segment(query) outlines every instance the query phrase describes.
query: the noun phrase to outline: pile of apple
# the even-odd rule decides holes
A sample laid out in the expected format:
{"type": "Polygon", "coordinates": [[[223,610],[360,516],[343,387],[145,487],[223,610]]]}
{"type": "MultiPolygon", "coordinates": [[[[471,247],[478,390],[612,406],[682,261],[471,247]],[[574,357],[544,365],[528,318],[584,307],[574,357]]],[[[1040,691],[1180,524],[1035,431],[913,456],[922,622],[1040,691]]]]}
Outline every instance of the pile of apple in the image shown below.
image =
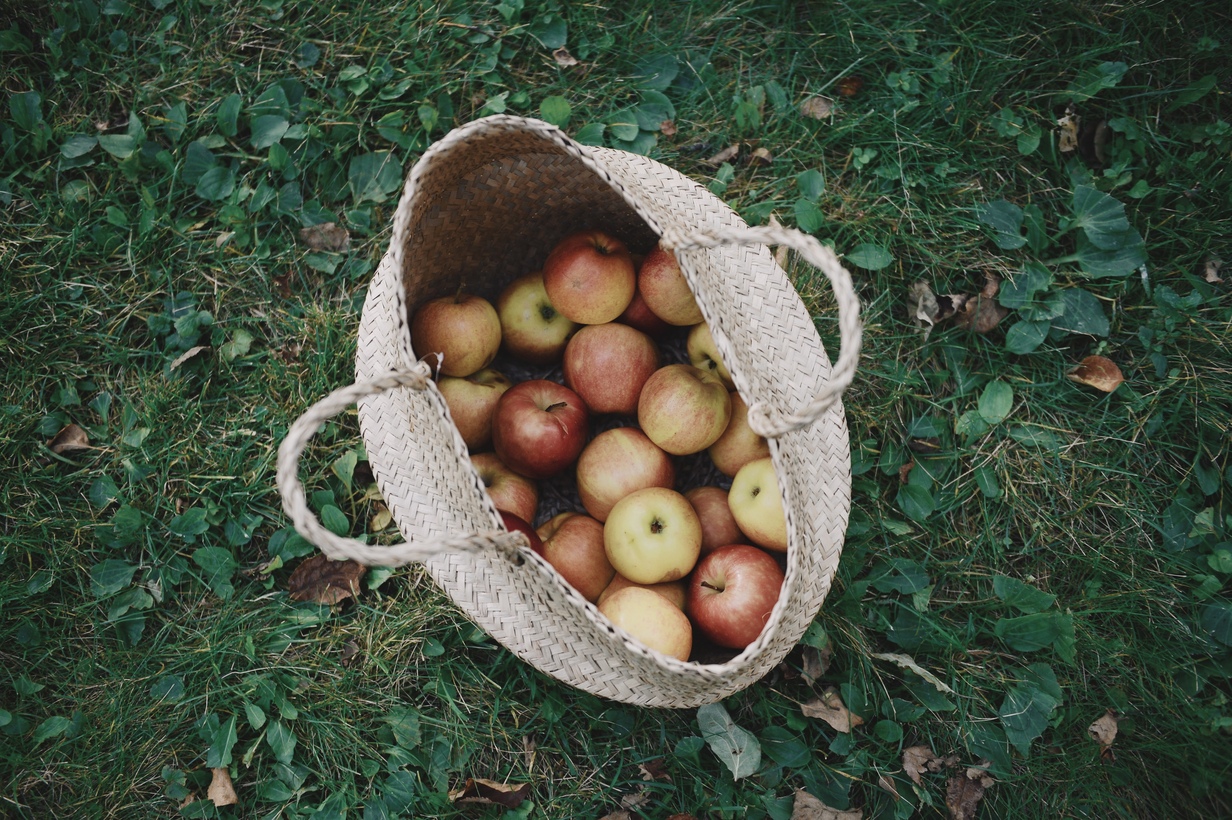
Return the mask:
{"type": "Polygon", "coordinates": [[[412,343],[420,355],[435,353],[440,376],[438,386],[482,480],[509,529],[524,532],[535,550],[606,617],[651,648],[685,661],[692,655],[695,629],[712,645],[740,651],[760,635],[780,594],[784,576],[779,557],[788,550],[785,520],[767,443],[748,427],[746,404],[735,391],[694,298],[671,252],[656,248],[638,262],[618,239],[593,229],[568,236],[553,249],[541,271],[523,275],[506,286],[495,306],[481,297],[461,292],[424,303],[411,318],[412,343]],[[538,482],[571,472],[584,511],[561,511],[534,529],[539,503],[538,482]],[[729,491],[715,484],[677,492],[677,459],[705,451],[719,473],[732,478],[729,491]],[[490,367],[502,346],[510,361],[541,369],[560,365],[564,383],[538,378],[517,383],[490,367]],[[663,364],[656,339],[687,333],[688,364],[663,364]],[[592,436],[592,419],[609,428],[592,436]]]}

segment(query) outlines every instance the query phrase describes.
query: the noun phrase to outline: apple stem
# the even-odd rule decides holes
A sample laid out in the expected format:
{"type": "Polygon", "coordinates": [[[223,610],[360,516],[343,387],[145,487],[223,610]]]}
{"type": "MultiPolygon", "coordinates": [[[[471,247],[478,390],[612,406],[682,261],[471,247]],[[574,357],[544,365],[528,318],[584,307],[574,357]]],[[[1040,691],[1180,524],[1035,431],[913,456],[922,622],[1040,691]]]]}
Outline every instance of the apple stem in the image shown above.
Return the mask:
{"type": "Polygon", "coordinates": [[[465,283],[461,282],[455,295],[454,300],[455,304],[459,304],[463,302],[465,298],[465,283]]]}
{"type": "Polygon", "coordinates": [[[556,409],[568,406],[568,402],[562,401],[552,404],[545,408],[545,412],[551,413],[556,409]]]}
{"type": "Polygon", "coordinates": [[[724,586],[716,586],[708,582],[704,581],[700,585],[704,588],[709,589],[720,592],[724,591],[724,586]]]}

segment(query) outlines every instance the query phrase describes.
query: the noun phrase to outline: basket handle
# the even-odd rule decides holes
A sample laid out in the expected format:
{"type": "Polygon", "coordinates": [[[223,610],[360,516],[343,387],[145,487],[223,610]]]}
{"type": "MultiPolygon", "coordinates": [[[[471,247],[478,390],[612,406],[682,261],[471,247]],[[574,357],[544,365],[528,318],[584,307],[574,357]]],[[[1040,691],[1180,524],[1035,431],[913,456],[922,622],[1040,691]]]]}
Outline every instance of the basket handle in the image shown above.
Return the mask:
{"type": "Polygon", "coordinates": [[[859,302],[849,273],[840,263],[836,254],[813,237],[796,230],[780,226],[755,227],[722,229],[720,233],[701,231],[682,233],[670,232],[662,238],[665,249],[684,251],[708,249],[726,245],[784,245],[795,249],[806,260],[825,274],[834,292],[839,312],[840,354],[831,371],[829,380],[811,401],[795,412],[787,413],[769,407],[763,402],[755,402],[749,405],[748,422],[754,432],[764,437],[775,438],[812,424],[835,404],[852,381],[858,361],[862,334],[859,318],[859,302]]]}
{"type": "Polygon", "coordinates": [[[389,546],[368,545],[354,539],[339,536],[324,527],[308,507],[305,490],[298,477],[299,460],[308,443],[323,423],[359,399],[402,387],[423,390],[432,382],[427,364],[419,363],[414,369],[396,369],[379,378],[337,389],[310,407],[291,427],[279,448],[277,462],[277,484],[284,508],[297,532],[333,560],[352,560],[364,565],[394,567],[428,559],[442,552],[486,552],[494,550],[516,561],[519,547],[530,547],[524,534],[497,530],[439,539],[425,543],[404,542],[389,546]]]}

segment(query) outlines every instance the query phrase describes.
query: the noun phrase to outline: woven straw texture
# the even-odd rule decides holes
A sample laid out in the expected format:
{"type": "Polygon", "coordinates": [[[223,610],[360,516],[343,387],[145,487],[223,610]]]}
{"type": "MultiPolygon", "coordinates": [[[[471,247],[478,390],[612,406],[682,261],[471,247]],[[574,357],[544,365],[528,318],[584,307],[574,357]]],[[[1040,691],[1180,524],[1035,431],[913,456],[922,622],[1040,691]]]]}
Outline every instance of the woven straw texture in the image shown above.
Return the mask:
{"type": "Polygon", "coordinates": [[[331,556],[390,566],[417,559],[467,616],[522,659],[563,682],[609,699],[645,706],[688,708],[715,702],[759,680],[793,648],[823,603],[839,560],[850,504],[849,439],[839,395],[851,379],[858,353],[859,328],[850,280],[834,257],[813,240],[783,229],[749,229],[727,206],[694,181],[650,159],[615,150],[583,147],[546,123],[501,116],[469,123],[430,148],[412,170],[396,213],[391,246],[369,288],[359,332],[355,386],[334,392],[294,426],[279,453],[279,486],[294,526],[331,556]],[[768,438],[787,517],[789,543],[784,591],[759,640],[725,663],[681,662],[655,653],[613,626],[539,558],[503,529],[427,368],[411,347],[407,316],[422,302],[457,291],[460,285],[493,301],[507,282],[540,266],[555,243],[574,231],[598,227],[619,237],[635,252],[646,252],[660,239],[673,248],[737,388],[750,404],[750,421],[768,438]],[[407,543],[394,548],[368,547],[332,536],[311,517],[295,474],[299,455],[322,420],[357,399],[363,438],[378,485],[407,543]],[[789,243],[831,278],[839,304],[842,354],[833,371],[805,304],[763,242],[789,243]]]}

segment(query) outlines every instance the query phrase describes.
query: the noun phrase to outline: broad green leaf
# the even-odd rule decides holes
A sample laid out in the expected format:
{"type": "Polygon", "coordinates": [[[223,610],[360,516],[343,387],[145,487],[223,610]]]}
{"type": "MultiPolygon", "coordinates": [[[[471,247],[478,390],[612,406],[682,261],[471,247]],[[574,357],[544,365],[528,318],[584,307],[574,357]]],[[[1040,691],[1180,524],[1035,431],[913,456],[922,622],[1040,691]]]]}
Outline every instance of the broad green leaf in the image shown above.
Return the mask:
{"type": "Polygon", "coordinates": [[[409,750],[418,747],[421,742],[420,719],[419,713],[415,709],[407,707],[398,707],[393,709],[382,719],[390,728],[398,745],[409,750]]]}
{"type": "Polygon", "coordinates": [[[179,141],[187,127],[187,107],[185,102],[181,101],[176,103],[163,106],[163,122],[160,130],[173,142],[179,141]]]}
{"type": "Polygon", "coordinates": [[[36,129],[43,120],[41,108],[41,96],[36,92],[30,91],[13,94],[9,99],[9,107],[14,123],[21,129],[28,132],[36,129]]]}
{"type": "Polygon", "coordinates": [[[250,351],[253,340],[253,336],[247,331],[241,328],[234,331],[230,340],[224,343],[220,348],[220,352],[224,360],[231,361],[245,355],[250,351]]]}
{"type": "Polygon", "coordinates": [[[1025,264],[1021,270],[1016,271],[1002,283],[998,293],[998,300],[1003,307],[1015,310],[1019,309],[1030,303],[1040,291],[1048,290],[1052,283],[1052,274],[1047,268],[1034,260],[1025,264]]]}
{"type": "Polygon", "coordinates": [[[291,109],[286,90],[281,83],[275,83],[268,88],[259,96],[249,108],[248,112],[251,117],[258,117],[264,115],[278,115],[289,119],[291,115],[291,109]]]}
{"type": "Polygon", "coordinates": [[[925,589],[931,583],[928,574],[918,562],[904,558],[893,558],[882,563],[870,573],[869,582],[874,588],[883,593],[896,592],[904,594],[911,594],[925,589]]]}
{"type": "Polygon", "coordinates": [[[389,775],[382,784],[381,792],[383,799],[384,807],[395,816],[410,816],[411,810],[415,807],[419,792],[418,779],[415,774],[405,770],[400,770],[389,775]]]}
{"type": "Polygon", "coordinates": [[[1071,288],[1060,292],[1064,306],[1063,314],[1051,321],[1052,327],[1070,332],[1105,337],[1110,333],[1110,325],[1099,299],[1087,291],[1079,288],[1071,288]]]}
{"type": "Polygon", "coordinates": [[[1212,74],[1201,77],[1180,91],[1169,107],[1170,112],[1182,106],[1195,102],[1203,97],[1215,88],[1217,84],[1217,76],[1212,74]]]}
{"type": "Polygon", "coordinates": [[[126,134],[106,134],[98,136],[98,143],[107,153],[118,159],[123,160],[133,155],[139,148],[138,142],[132,137],[126,134]]]}
{"type": "Polygon", "coordinates": [[[1010,437],[1020,444],[1024,446],[1054,451],[1059,449],[1060,443],[1052,432],[1036,426],[1016,425],[1008,430],[1010,437]]]}
{"type": "Polygon", "coordinates": [[[214,166],[205,172],[198,181],[195,191],[197,195],[203,199],[214,201],[225,199],[234,191],[235,183],[235,175],[233,170],[226,166],[214,166]]]}
{"type": "Polygon", "coordinates": [[[757,738],[746,730],[736,725],[721,702],[699,707],[697,718],[703,737],[711,749],[730,771],[735,781],[749,776],[757,771],[761,761],[761,749],[757,738]]]}
{"type": "Polygon", "coordinates": [[[811,202],[815,202],[825,192],[825,181],[823,176],[817,169],[810,169],[803,172],[796,177],[796,185],[802,196],[811,202]]]}
{"type": "Polygon", "coordinates": [[[1025,156],[1032,154],[1038,149],[1042,139],[1042,132],[1038,125],[1033,124],[1028,128],[1024,129],[1018,136],[1016,141],[1019,154],[1025,156]]]}
{"type": "Polygon", "coordinates": [[[75,159],[91,152],[99,143],[99,138],[80,134],[76,134],[69,138],[61,147],[61,155],[67,159],[75,159]]]}
{"type": "Polygon", "coordinates": [[[1050,243],[1042,210],[1036,204],[1027,204],[1023,209],[1024,223],[1026,227],[1027,244],[1034,253],[1042,253],[1050,243]]]}
{"type": "Polygon", "coordinates": [[[670,54],[649,55],[640,60],[634,69],[634,76],[638,85],[643,88],[659,91],[664,91],[672,84],[679,72],[679,63],[676,57],[670,54]]]}
{"type": "Polygon", "coordinates": [[[352,492],[352,484],[354,471],[358,463],[358,453],[353,448],[343,453],[339,458],[335,460],[331,466],[331,471],[342,481],[348,492],[352,492]]]}
{"type": "Polygon", "coordinates": [[[1023,355],[1033,352],[1043,343],[1051,326],[1048,321],[1020,321],[1013,325],[1006,334],[1005,345],[1007,350],[1016,354],[1023,355]]]}
{"type": "Polygon", "coordinates": [[[805,198],[798,198],[795,203],[793,210],[798,229],[809,234],[815,233],[823,227],[825,223],[824,215],[817,205],[805,198]]]}
{"type": "Polygon", "coordinates": [[[545,98],[540,105],[540,114],[543,120],[563,129],[567,124],[571,115],[571,105],[565,97],[558,95],[554,95],[545,98]]]}
{"type": "Polygon", "coordinates": [[[972,438],[985,435],[992,427],[977,410],[968,410],[955,420],[955,433],[968,438],[972,438]]]}
{"type": "Polygon", "coordinates": [[[365,154],[352,158],[348,167],[348,182],[356,205],[366,201],[383,202],[387,199],[388,195],[401,188],[403,179],[401,163],[389,152],[384,151],[365,154]]]}
{"type": "Polygon", "coordinates": [[[594,146],[603,146],[603,137],[606,130],[607,126],[601,123],[589,123],[584,126],[574,135],[574,139],[579,143],[583,145],[594,146]]]}
{"type": "Polygon", "coordinates": [[[300,68],[309,68],[315,65],[319,61],[321,54],[319,47],[310,42],[305,42],[295,51],[294,64],[300,68]]]}
{"type": "Polygon", "coordinates": [[[185,691],[183,679],[177,675],[165,675],[153,684],[149,691],[150,697],[155,701],[177,702],[183,698],[185,691]]]}
{"type": "Polygon", "coordinates": [[[137,509],[126,504],[122,504],[116,511],[107,526],[100,529],[99,533],[101,540],[108,545],[114,547],[122,547],[136,543],[145,529],[146,523],[145,516],[137,509]]]}
{"type": "Polygon", "coordinates": [[[62,735],[72,724],[69,718],[58,716],[53,716],[43,721],[36,729],[32,740],[35,745],[39,744],[46,740],[62,735]]]}
{"type": "Polygon", "coordinates": [[[764,755],[777,764],[786,768],[795,769],[806,767],[812,758],[811,748],[800,737],[784,726],[772,725],[761,731],[760,742],[764,755]]]}
{"type": "Polygon", "coordinates": [[[992,468],[988,465],[982,465],[975,470],[974,474],[977,485],[984,497],[992,499],[1000,498],[1002,495],[1002,489],[992,468]]]}
{"type": "Polygon", "coordinates": [[[217,165],[217,160],[214,154],[204,145],[199,141],[194,141],[187,146],[185,161],[182,172],[182,178],[185,183],[191,185],[196,185],[206,172],[217,165]]]}
{"type": "Polygon", "coordinates": [[[237,740],[236,723],[236,717],[233,715],[220,725],[213,735],[207,755],[207,767],[212,768],[221,768],[230,766],[232,759],[232,750],[237,740]]]}
{"type": "Polygon", "coordinates": [[[1002,380],[996,379],[984,387],[978,402],[978,410],[982,418],[989,424],[997,424],[1005,420],[1013,409],[1013,391],[1011,386],[1002,380]]]}
{"type": "Polygon", "coordinates": [[[104,598],[114,594],[130,584],[138,567],[125,561],[117,559],[107,559],[91,567],[91,589],[96,598],[104,598]]]}
{"type": "Polygon", "coordinates": [[[209,524],[206,519],[207,511],[205,507],[193,507],[172,519],[168,526],[170,532],[191,543],[195,541],[197,536],[206,532],[209,528],[209,524]]]}
{"type": "Polygon", "coordinates": [[[256,150],[264,150],[277,143],[282,139],[290,126],[288,121],[284,117],[277,115],[262,115],[253,119],[250,124],[250,143],[256,150]]]}
{"type": "Polygon", "coordinates": [[[676,116],[676,110],[668,97],[664,94],[655,90],[645,90],[638,105],[633,111],[641,130],[660,132],[663,121],[674,120],[676,116]]]}
{"type": "Polygon", "coordinates": [[[336,535],[343,536],[348,534],[350,527],[349,521],[344,513],[337,507],[333,505],[327,505],[321,509],[321,521],[324,526],[336,535]]]}
{"type": "Polygon", "coordinates": [[[897,743],[902,740],[904,733],[902,727],[898,722],[891,720],[878,720],[873,727],[873,733],[881,739],[889,743],[897,743]]]}
{"type": "Polygon", "coordinates": [[[630,141],[617,141],[616,147],[644,156],[648,155],[657,143],[657,134],[650,132],[640,131],[636,137],[630,141]]]}
{"type": "Polygon", "coordinates": [[[545,47],[551,49],[557,49],[566,45],[568,32],[566,21],[558,15],[549,13],[543,14],[536,18],[529,28],[530,33],[545,47]]]}
{"type": "Polygon", "coordinates": [[[250,727],[255,730],[259,730],[265,725],[267,718],[265,711],[258,705],[246,700],[244,703],[245,715],[250,727]]]}
{"type": "Polygon", "coordinates": [[[1090,186],[1078,185],[1075,190],[1072,201],[1072,208],[1074,215],[1073,227],[1082,227],[1088,239],[1100,250],[1117,250],[1130,243],[1131,226],[1125,214],[1125,208],[1123,204],[1108,194],[1090,186]]]}
{"type": "Polygon", "coordinates": [[[266,739],[276,758],[280,762],[286,764],[291,762],[297,741],[291,729],[280,720],[271,720],[266,731],[266,739]]]}
{"type": "Polygon", "coordinates": [[[1105,250],[1098,248],[1083,235],[1078,238],[1076,258],[1083,272],[1094,278],[1123,278],[1131,274],[1146,262],[1145,244],[1136,231],[1132,231],[1129,243],[1117,249],[1105,250]]]}
{"type": "Polygon", "coordinates": [[[237,93],[232,93],[222,100],[216,112],[215,117],[219,132],[229,138],[234,138],[238,131],[238,117],[243,105],[242,97],[237,93]]]}
{"type": "Polygon", "coordinates": [[[1038,613],[1050,608],[1056,602],[1056,596],[1044,592],[1019,580],[999,575],[994,577],[994,592],[1002,601],[1024,613],[1029,614],[1038,613]]]}
{"type": "Polygon", "coordinates": [[[1024,218],[1022,209],[1006,200],[1000,200],[983,204],[977,207],[977,218],[981,222],[994,230],[993,242],[1000,248],[1010,250],[1019,248],[1026,244],[1027,240],[1021,233],[1024,218]]]}
{"type": "Polygon", "coordinates": [[[930,490],[925,487],[908,484],[900,487],[896,499],[897,505],[902,512],[914,521],[921,522],[927,519],[936,508],[936,502],[930,490]]]}
{"type": "Polygon", "coordinates": [[[845,257],[846,261],[860,268],[871,270],[879,270],[888,266],[894,261],[893,256],[884,248],[878,245],[866,243],[855,246],[845,257]]]}
{"type": "Polygon", "coordinates": [[[626,142],[634,140],[640,131],[635,114],[630,110],[626,109],[613,115],[607,122],[608,131],[613,138],[626,142]]]}
{"type": "Polygon", "coordinates": [[[234,592],[234,587],[229,583],[238,566],[235,560],[229,551],[220,547],[203,547],[195,550],[192,555],[193,562],[204,571],[205,583],[217,594],[224,599],[228,599],[234,592]]]}
{"type": "Polygon", "coordinates": [[[1060,700],[1033,683],[1025,682],[1010,690],[998,711],[999,716],[1008,740],[1024,757],[1029,756],[1030,745],[1036,738],[1040,737],[1048,726],[1050,717],[1060,704],[1060,700]]]}
{"type": "Polygon", "coordinates": [[[1201,626],[1202,630],[1221,643],[1227,646],[1232,646],[1232,603],[1225,601],[1220,601],[1209,604],[1204,608],[1201,619],[1201,626]]]}
{"type": "Polygon", "coordinates": [[[1115,87],[1120,81],[1129,68],[1125,62],[1103,62],[1079,73],[1073,82],[1062,95],[1063,98],[1080,102],[1089,99],[1105,89],[1115,87]]]}

